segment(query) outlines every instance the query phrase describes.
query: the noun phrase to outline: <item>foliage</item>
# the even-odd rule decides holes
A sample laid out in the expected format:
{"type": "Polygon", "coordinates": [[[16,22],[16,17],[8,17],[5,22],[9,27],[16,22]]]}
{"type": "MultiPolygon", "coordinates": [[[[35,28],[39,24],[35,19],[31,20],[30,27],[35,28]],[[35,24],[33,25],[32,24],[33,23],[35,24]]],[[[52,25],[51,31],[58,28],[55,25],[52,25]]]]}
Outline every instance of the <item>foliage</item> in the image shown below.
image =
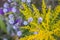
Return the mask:
{"type": "Polygon", "coordinates": [[[22,4],[24,8],[25,9],[20,9],[20,11],[24,16],[25,20],[29,21],[28,20],[28,18],[33,17],[34,20],[31,22],[26,26],[20,27],[22,30],[22,28],[30,30],[28,31],[30,32],[38,32],[38,34],[25,35],[25,36],[20,38],[20,40],[59,40],[57,39],[56,38],[59,37],[60,37],[60,21],[59,16],[60,18],[59,14],[60,16],[60,5],[59,5],[53,10],[51,10],[51,6],[48,6],[50,7],[46,9],[46,4],[45,6],[44,0],[42,0],[42,12],[41,12],[36,8],[34,4],[32,4],[32,8],[34,9],[29,8],[27,5],[22,3],[22,4]],[[42,17],[43,19],[43,20],[39,25],[38,20],[39,17],[42,17]],[[57,36],[58,37],[55,38],[53,35],[53,34],[57,36]]]}
{"type": "Polygon", "coordinates": [[[4,31],[4,32],[8,31],[6,29],[5,21],[4,23],[2,16],[0,14],[0,30],[4,31]]]}

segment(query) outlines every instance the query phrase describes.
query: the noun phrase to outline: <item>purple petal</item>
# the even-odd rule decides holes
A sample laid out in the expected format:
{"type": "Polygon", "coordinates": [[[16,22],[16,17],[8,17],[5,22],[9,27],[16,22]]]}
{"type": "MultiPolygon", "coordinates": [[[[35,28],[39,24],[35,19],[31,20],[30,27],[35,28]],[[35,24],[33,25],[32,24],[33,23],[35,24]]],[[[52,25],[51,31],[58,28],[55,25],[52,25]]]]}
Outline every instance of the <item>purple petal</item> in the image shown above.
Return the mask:
{"type": "Polygon", "coordinates": [[[16,20],[15,20],[14,24],[15,24],[20,20],[18,19],[16,20]]]}
{"type": "Polygon", "coordinates": [[[13,8],[8,8],[8,12],[10,12],[12,9],[13,8]]]}
{"type": "Polygon", "coordinates": [[[3,9],[0,9],[0,14],[3,15],[4,15],[3,9]]]}
{"type": "Polygon", "coordinates": [[[16,19],[13,25],[19,22],[21,25],[22,19],[16,19]]]}

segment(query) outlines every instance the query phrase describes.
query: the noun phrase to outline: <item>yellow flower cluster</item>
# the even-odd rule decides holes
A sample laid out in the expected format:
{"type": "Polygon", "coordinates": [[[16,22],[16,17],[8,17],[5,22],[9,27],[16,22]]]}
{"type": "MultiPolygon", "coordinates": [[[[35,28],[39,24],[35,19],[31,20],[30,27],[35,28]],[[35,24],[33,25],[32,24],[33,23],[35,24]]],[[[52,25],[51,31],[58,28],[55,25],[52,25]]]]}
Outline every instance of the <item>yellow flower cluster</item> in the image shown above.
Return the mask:
{"type": "Polygon", "coordinates": [[[25,37],[20,38],[20,40],[58,40],[56,38],[54,38],[54,36],[51,35],[56,35],[56,36],[60,37],[60,20],[59,19],[57,19],[58,21],[55,23],[55,21],[58,16],[60,14],[60,5],[59,5],[54,9],[53,12],[51,12],[52,10],[51,10],[51,6],[49,6],[49,8],[46,10],[46,5],[45,5],[44,0],[42,0],[42,13],[41,12],[39,12],[39,10],[32,4],[32,8],[33,8],[33,10],[31,10],[31,8],[28,7],[28,6],[26,6],[26,4],[22,4],[24,8],[24,10],[20,9],[21,13],[23,13],[24,16],[25,16],[26,20],[28,20],[28,18],[33,17],[34,20],[32,22],[29,23],[29,25],[20,28],[25,28],[25,29],[29,29],[30,32],[39,32],[37,34],[33,34],[33,35],[25,36],[25,37]],[[37,21],[39,17],[42,17],[43,18],[43,21],[39,25],[37,21]],[[31,25],[31,27],[28,26],[31,25]],[[46,12],[46,11],[48,11],[46,12]]]}

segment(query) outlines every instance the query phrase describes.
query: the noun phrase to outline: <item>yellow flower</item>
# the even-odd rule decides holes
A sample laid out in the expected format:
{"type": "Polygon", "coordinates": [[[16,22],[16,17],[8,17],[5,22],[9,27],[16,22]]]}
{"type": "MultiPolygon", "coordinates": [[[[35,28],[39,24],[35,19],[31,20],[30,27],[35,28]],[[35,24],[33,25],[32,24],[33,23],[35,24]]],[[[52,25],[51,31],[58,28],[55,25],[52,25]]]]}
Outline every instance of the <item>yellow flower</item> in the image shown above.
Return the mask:
{"type": "Polygon", "coordinates": [[[60,20],[59,19],[57,19],[58,21],[55,21],[56,20],[56,18],[59,18],[58,15],[60,14],[60,5],[59,5],[53,10],[53,12],[52,12],[51,6],[49,6],[49,8],[46,10],[46,6],[44,0],[42,0],[42,12],[39,12],[39,10],[34,6],[34,4],[32,4],[33,11],[29,7],[28,8],[26,4],[22,4],[24,8],[24,10],[20,9],[21,13],[23,13],[23,14],[26,20],[28,21],[28,19],[31,17],[34,19],[32,22],[29,23],[29,25],[20,28],[24,28],[29,30],[29,32],[38,32],[37,34],[29,35],[28,37],[27,35],[25,37],[22,37],[20,40],[58,40],[56,38],[54,38],[54,36],[51,35],[53,34],[57,36],[60,37],[60,20]],[[43,18],[43,21],[39,25],[38,22],[37,22],[39,17],[42,17],[43,18]],[[46,11],[48,11],[46,12],[46,11]],[[30,26],[29,26],[30,25],[30,26]]]}

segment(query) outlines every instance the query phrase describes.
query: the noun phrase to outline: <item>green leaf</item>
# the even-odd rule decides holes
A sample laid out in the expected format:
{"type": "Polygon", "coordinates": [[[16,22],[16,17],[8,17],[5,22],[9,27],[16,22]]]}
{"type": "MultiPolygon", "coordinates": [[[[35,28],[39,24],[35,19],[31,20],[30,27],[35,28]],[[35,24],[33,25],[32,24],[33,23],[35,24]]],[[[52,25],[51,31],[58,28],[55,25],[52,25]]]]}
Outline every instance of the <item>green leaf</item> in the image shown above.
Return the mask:
{"type": "Polygon", "coordinates": [[[1,15],[0,17],[0,27],[2,31],[6,32],[6,26],[3,20],[2,19],[1,15]]]}

